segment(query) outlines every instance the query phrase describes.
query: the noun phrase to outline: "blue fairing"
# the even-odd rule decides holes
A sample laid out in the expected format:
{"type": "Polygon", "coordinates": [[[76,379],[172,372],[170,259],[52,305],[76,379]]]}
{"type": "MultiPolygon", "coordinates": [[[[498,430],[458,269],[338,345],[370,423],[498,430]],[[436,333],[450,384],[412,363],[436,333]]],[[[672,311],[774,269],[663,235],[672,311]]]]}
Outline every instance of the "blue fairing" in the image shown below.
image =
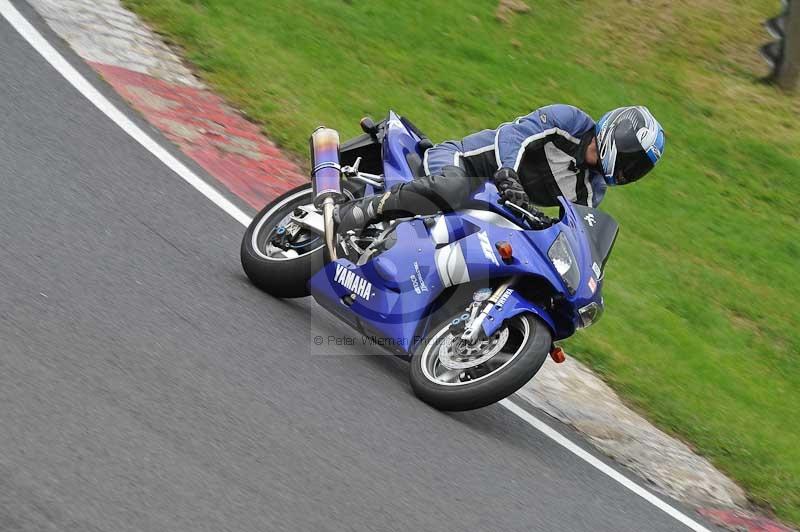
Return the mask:
{"type": "MultiPolygon", "coordinates": [[[[410,353],[427,332],[431,315],[442,303],[443,295],[449,287],[466,283],[475,288],[496,286],[499,281],[516,275],[521,279],[493,310],[483,324],[486,334],[493,334],[506,319],[523,312],[533,313],[549,326],[555,340],[571,336],[580,322],[577,310],[591,302],[602,304],[601,291],[602,283],[595,271],[599,268],[592,254],[585,226],[569,202],[562,199],[561,220],[546,230],[532,230],[505,208],[497,204],[498,196],[493,184],[487,183],[473,194],[474,208],[427,218],[402,221],[395,226],[396,244],[359,267],[346,259],[339,259],[328,264],[310,280],[311,293],[319,303],[348,323],[367,334],[374,334],[380,342],[402,353],[410,353]],[[575,293],[570,293],[547,255],[556,238],[563,232],[572,250],[581,275],[575,293]],[[510,242],[514,257],[507,263],[501,259],[494,246],[499,241],[510,242]]],[[[388,185],[412,179],[413,174],[407,162],[408,153],[418,150],[419,137],[405,125],[396,114],[390,113],[384,145],[384,168],[388,185]]]]}
{"type": "Polygon", "coordinates": [[[493,335],[501,326],[504,321],[516,315],[524,313],[532,313],[536,315],[546,323],[551,331],[556,331],[558,327],[549,312],[540,306],[530,301],[524,297],[515,289],[509,289],[509,296],[504,300],[502,305],[495,305],[482,326],[487,337],[493,335]]]}
{"type": "Polygon", "coordinates": [[[412,180],[414,175],[408,164],[407,157],[410,152],[420,156],[424,155],[419,150],[420,137],[404,124],[401,118],[391,110],[387,122],[386,135],[383,146],[384,176],[385,174],[386,189],[389,189],[396,184],[412,180]]]}

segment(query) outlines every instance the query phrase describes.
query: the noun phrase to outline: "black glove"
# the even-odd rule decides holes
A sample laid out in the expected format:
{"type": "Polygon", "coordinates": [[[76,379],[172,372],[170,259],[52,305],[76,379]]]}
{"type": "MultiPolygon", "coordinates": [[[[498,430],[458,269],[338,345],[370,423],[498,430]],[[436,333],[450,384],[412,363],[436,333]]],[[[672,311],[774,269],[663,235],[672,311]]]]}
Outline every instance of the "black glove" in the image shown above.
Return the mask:
{"type": "Polygon", "coordinates": [[[520,182],[517,174],[513,169],[507,168],[500,168],[494,175],[494,181],[501,197],[499,201],[501,204],[508,201],[529,212],[531,216],[526,216],[531,227],[535,229],[544,229],[549,227],[558,221],[550,218],[534,207],[520,182]]]}
{"type": "Polygon", "coordinates": [[[519,180],[517,173],[513,169],[507,168],[500,168],[494,175],[494,180],[501,198],[501,203],[508,201],[518,206],[523,209],[527,210],[531,210],[531,203],[519,180]]]}

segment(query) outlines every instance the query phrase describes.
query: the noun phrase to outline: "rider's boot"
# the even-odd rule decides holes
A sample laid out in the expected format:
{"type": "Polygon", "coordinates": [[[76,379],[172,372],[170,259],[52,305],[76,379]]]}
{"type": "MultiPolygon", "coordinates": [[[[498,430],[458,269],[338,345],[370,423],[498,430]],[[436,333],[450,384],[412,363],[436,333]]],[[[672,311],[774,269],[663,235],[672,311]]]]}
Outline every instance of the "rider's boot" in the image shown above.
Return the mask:
{"type": "Polygon", "coordinates": [[[347,202],[336,206],[334,213],[334,221],[336,225],[336,232],[343,235],[351,231],[359,232],[371,224],[377,223],[383,220],[384,207],[392,192],[388,191],[381,195],[370,196],[347,202]]]}
{"type": "Polygon", "coordinates": [[[441,212],[449,212],[463,206],[469,198],[469,193],[482,183],[483,179],[468,176],[461,167],[449,166],[443,169],[441,175],[424,176],[411,181],[395,185],[391,190],[379,195],[371,196],[355,200],[339,205],[334,212],[334,220],[337,226],[337,232],[343,235],[351,230],[360,231],[372,224],[406,216],[429,215],[441,212]]]}

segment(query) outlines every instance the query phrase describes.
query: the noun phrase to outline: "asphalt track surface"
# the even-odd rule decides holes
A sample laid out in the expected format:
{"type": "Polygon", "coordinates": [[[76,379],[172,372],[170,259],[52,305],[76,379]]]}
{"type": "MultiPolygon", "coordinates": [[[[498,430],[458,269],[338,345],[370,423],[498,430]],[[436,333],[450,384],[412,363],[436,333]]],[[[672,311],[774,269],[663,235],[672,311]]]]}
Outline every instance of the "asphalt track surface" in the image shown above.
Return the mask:
{"type": "MultiPolygon", "coordinates": [[[[686,531],[686,527],[554,443],[500,406],[463,414],[441,414],[416,400],[408,387],[406,363],[368,347],[328,345],[327,338],[348,333],[309,300],[290,302],[273,299],[249,285],[239,266],[238,249],[243,227],[170,171],[94,107],[37,54],[4,19],[0,18],[0,455],[0,531],[117,531],[390,530],[686,531]],[[321,334],[327,341],[318,348],[312,339],[321,334]]],[[[121,108],[125,105],[43,25],[26,4],[16,6],[87,77],[121,108]]],[[[576,435],[557,427],[582,446],[576,435]]],[[[202,177],[214,180],[185,160],[202,177]]]]}

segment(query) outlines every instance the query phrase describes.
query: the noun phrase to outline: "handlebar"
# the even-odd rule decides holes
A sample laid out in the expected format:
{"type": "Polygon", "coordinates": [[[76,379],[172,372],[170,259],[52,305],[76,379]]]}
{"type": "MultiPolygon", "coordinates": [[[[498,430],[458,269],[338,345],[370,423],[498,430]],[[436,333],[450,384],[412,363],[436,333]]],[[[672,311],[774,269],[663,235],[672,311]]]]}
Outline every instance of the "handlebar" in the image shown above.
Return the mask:
{"type": "Polygon", "coordinates": [[[552,219],[540,211],[531,212],[511,202],[506,200],[503,205],[522,214],[523,217],[529,221],[534,229],[543,229],[549,227],[557,221],[552,219]]]}

